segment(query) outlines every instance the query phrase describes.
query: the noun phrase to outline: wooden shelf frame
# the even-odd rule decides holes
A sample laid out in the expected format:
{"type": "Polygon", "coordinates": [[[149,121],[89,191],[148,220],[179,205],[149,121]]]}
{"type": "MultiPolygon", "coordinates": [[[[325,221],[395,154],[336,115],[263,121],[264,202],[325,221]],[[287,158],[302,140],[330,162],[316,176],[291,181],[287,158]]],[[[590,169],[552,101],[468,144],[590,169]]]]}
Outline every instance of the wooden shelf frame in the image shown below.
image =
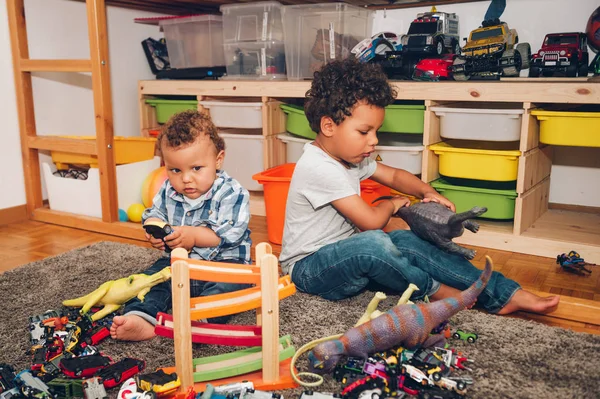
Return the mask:
{"type": "MultiPolygon", "coordinates": [[[[520,152],[515,207],[515,217],[513,222],[483,222],[481,230],[476,234],[467,232],[456,241],[461,243],[509,251],[552,257],[570,248],[578,248],[591,262],[600,262],[600,238],[595,238],[594,218],[587,224],[586,218],[577,218],[579,225],[575,229],[585,238],[580,242],[570,239],[568,233],[563,236],[550,233],[536,227],[536,221],[547,218],[551,168],[553,147],[539,144],[539,123],[531,113],[538,103],[548,103],[548,98],[559,104],[581,104],[600,103],[600,84],[579,80],[570,82],[563,79],[554,81],[498,82],[483,81],[463,82],[393,82],[397,89],[397,100],[423,100],[425,105],[423,145],[424,143],[421,180],[429,182],[438,178],[438,157],[427,147],[442,140],[440,133],[440,120],[430,108],[436,106],[451,106],[456,103],[473,102],[481,103],[492,102],[510,103],[523,110],[521,129],[520,152]]],[[[292,98],[303,98],[310,85],[308,81],[263,82],[259,81],[139,81],[140,111],[143,133],[157,125],[151,111],[145,103],[146,98],[174,95],[189,95],[201,98],[240,98],[255,97],[257,92],[262,94],[263,110],[263,136],[273,139],[269,145],[278,147],[265,150],[264,164],[266,168],[285,163],[285,148],[275,135],[285,131],[285,117],[278,106],[281,100],[292,98]]],[[[569,225],[569,219],[552,217],[551,225],[569,225]]]]}

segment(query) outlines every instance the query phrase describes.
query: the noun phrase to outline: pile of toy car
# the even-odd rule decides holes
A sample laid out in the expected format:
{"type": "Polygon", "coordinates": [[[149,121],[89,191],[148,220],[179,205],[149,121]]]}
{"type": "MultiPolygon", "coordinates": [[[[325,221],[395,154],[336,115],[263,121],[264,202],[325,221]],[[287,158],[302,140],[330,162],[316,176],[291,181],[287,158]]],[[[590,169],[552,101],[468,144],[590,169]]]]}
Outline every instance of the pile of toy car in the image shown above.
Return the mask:
{"type": "Polygon", "coordinates": [[[89,315],[81,315],[76,311],[57,312],[52,310],[29,318],[29,328],[31,347],[31,368],[18,373],[9,365],[0,365],[0,399],[25,398],[58,398],[85,397],[89,399],[107,397],[105,389],[112,388],[145,369],[145,362],[139,359],[125,358],[115,362],[109,357],[102,354],[96,346],[111,334],[107,326],[93,321],[89,315]]]}
{"type": "Polygon", "coordinates": [[[466,394],[468,385],[473,383],[471,378],[452,376],[453,371],[468,369],[465,364],[469,360],[455,349],[435,348],[422,348],[415,351],[399,348],[381,353],[375,354],[366,360],[351,357],[347,359],[346,363],[338,365],[334,371],[333,377],[343,385],[341,393],[342,398],[347,399],[398,397],[408,394],[431,398],[461,398],[466,394]]]}

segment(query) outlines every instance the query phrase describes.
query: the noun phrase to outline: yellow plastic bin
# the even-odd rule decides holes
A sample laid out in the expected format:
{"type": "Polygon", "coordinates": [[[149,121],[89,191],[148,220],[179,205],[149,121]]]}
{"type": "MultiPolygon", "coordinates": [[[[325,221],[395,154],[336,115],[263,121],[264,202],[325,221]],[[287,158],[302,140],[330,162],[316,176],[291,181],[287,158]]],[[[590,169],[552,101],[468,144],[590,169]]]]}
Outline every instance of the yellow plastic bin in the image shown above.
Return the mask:
{"type": "MultiPolygon", "coordinates": [[[[156,138],[138,137],[114,137],[114,152],[115,162],[117,165],[133,163],[153,159],[155,151],[156,138]]],[[[98,163],[97,156],[71,153],[60,151],[51,151],[52,162],[56,164],[57,169],[62,170],[69,168],[69,164],[88,165],[94,168],[98,168],[98,163]]],[[[91,140],[95,140],[96,136],[58,136],[63,138],[91,140]]]]}
{"type": "Polygon", "coordinates": [[[518,162],[521,151],[509,148],[519,145],[508,142],[475,142],[463,140],[451,140],[435,144],[429,147],[439,158],[439,173],[444,176],[467,179],[494,181],[512,181],[517,179],[518,162]]]}
{"type": "Polygon", "coordinates": [[[600,147],[600,112],[551,111],[545,110],[532,110],[531,114],[536,116],[540,123],[540,142],[546,144],[565,146],[600,147]]]}

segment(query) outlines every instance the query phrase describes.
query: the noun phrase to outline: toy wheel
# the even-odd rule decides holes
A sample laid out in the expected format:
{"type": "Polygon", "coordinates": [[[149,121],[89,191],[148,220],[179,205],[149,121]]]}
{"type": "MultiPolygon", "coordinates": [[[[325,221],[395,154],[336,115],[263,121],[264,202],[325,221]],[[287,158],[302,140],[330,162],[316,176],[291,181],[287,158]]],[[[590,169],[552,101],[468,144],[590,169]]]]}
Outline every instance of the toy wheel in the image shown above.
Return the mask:
{"type": "Polygon", "coordinates": [[[509,77],[519,77],[519,72],[521,68],[521,56],[519,52],[514,50],[507,50],[502,54],[502,58],[508,59],[513,58],[515,64],[514,66],[504,67],[502,69],[502,76],[509,77]]]}
{"type": "Polygon", "coordinates": [[[307,390],[303,392],[305,393],[303,394],[307,395],[311,395],[311,396],[313,395],[313,391],[309,390],[307,390]]]}
{"type": "Polygon", "coordinates": [[[571,65],[568,66],[566,70],[566,76],[569,77],[576,77],[578,68],[577,67],[577,62],[572,62],[571,65]]]}
{"type": "Polygon", "coordinates": [[[432,376],[433,380],[437,382],[441,380],[442,377],[440,373],[438,372],[434,372],[432,376]]]}
{"type": "Polygon", "coordinates": [[[540,69],[539,67],[531,66],[530,67],[528,76],[536,78],[540,76],[540,69]]]}
{"type": "Polygon", "coordinates": [[[113,376],[113,378],[117,384],[120,383],[122,376],[120,373],[114,373],[113,376]]]}
{"type": "Polygon", "coordinates": [[[436,46],[436,53],[438,56],[443,54],[444,52],[444,44],[442,40],[441,39],[437,41],[436,46]]]}
{"type": "Polygon", "coordinates": [[[454,41],[452,45],[453,53],[453,54],[460,55],[461,53],[461,49],[460,45],[458,41],[454,41]]]}
{"type": "Polygon", "coordinates": [[[530,43],[521,43],[516,46],[516,51],[520,54],[521,58],[521,69],[527,69],[530,67],[531,53],[531,48],[529,44],[530,43]]]}
{"type": "Polygon", "coordinates": [[[466,389],[467,388],[467,384],[463,381],[458,381],[456,387],[458,391],[462,391],[466,389]]]}
{"type": "MultiPolygon", "coordinates": [[[[453,72],[452,75],[454,80],[459,81],[465,81],[469,80],[469,76],[464,73],[465,72],[459,73],[453,72]]],[[[462,65],[466,63],[467,62],[463,59],[459,57],[456,57],[453,63],[453,66],[462,65]]]]}
{"type": "Polygon", "coordinates": [[[471,336],[470,335],[467,339],[467,342],[472,343],[474,343],[476,340],[476,338],[471,336]]]}
{"type": "Polygon", "coordinates": [[[451,336],[455,339],[460,339],[460,335],[457,333],[455,333],[451,336]]]}

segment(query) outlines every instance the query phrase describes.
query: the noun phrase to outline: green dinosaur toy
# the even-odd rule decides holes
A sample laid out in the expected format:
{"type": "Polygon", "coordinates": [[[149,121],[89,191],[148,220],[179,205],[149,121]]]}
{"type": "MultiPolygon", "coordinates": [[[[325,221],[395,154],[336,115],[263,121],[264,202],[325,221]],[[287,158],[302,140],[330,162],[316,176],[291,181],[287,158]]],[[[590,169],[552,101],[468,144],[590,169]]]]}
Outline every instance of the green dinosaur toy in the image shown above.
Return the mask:
{"type": "Polygon", "coordinates": [[[106,282],[89,294],[78,298],[63,301],[63,305],[69,307],[82,307],[80,313],[85,315],[93,306],[102,305],[105,306],[92,316],[92,320],[96,321],[117,310],[124,304],[135,297],[143,302],[145,296],[153,286],[171,279],[171,272],[170,267],[166,267],[153,275],[140,274],[136,274],[123,278],[106,282]]]}

